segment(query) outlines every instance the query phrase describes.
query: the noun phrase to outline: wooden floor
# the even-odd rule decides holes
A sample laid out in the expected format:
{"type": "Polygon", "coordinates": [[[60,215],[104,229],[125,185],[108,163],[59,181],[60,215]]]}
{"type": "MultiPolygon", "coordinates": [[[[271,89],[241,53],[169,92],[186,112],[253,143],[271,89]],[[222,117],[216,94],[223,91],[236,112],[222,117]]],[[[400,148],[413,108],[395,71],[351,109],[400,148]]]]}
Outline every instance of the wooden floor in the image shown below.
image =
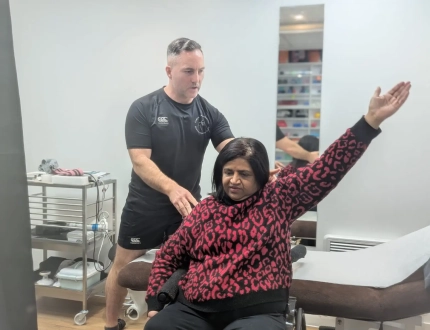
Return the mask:
{"type": "MultiPolygon", "coordinates": [[[[98,298],[91,298],[88,302],[88,307],[89,313],[87,316],[87,323],[82,326],[74,325],[74,317],[82,308],[82,304],[78,302],[49,298],[40,298],[37,303],[38,311],[38,330],[68,330],[72,329],[77,330],[103,330],[105,325],[104,306],[104,299],[98,298]]],[[[136,322],[124,317],[127,323],[126,330],[142,330],[146,321],[145,317],[136,322]]],[[[308,327],[308,330],[315,329],[308,327]]]]}
{"type": "MultiPolygon", "coordinates": [[[[37,301],[38,315],[38,330],[67,330],[71,329],[78,330],[103,330],[105,325],[104,304],[104,299],[98,298],[91,298],[88,302],[88,312],[86,325],[80,326],[74,324],[74,318],[77,313],[81,311],[83,303],[71,301],[51,298],[41,298],[37,301]]],[[[132,321],[127,318],[123,317],[127,323],[126,330],[142,330],[146,321],[144,318],[136,322],[132,321]]],[[[124,315],[124,311],[122,311],[122,315],[124,315]]]]}

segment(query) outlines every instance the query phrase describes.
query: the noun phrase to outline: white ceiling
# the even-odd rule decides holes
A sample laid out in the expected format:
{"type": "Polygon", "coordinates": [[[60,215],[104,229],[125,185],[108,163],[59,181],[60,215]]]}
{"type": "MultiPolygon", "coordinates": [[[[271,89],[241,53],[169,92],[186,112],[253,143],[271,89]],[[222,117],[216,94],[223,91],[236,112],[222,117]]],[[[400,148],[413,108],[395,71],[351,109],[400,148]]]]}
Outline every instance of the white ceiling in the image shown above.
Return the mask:
{"type": "MultiPolygon", "coordinates": [[[[324,24],[324,5],[313,5],[310,6],[284,7],[280,9],[280,26],[288,26],[303,24],[324,24]],[[298,20],[294,17],[298,15],[302,15],[304,19],[298,20]]],[[[294,50],[317,49],[323,49],[323,31],[314,31],[308,32],[300,31],[300,33],[280,33],[280,50],[294,50]]]]}
{"type": "Polygon", "coordinates": [[[310,5],[308,6],[286,7],[282,7],[280,10],[280,25],[290,25],[303,24],[324,23],[324,5],[310,5]],[[294,17],[297,15],[302,15],[305,17],[301,20],[296,20],[294,17]]]}

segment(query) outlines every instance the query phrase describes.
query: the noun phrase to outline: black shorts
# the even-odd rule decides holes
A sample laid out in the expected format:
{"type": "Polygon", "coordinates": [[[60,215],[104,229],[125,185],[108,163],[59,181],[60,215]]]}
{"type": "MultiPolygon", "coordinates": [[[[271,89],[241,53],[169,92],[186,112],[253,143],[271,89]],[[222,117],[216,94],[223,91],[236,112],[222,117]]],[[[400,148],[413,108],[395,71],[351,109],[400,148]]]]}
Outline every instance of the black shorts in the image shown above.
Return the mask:
{"type": "Polygon", "coordinates": [[[118,245],[127,250],[139,250],[156,248],[163,243],[171,235],[178,229],[182,221],[182,216],[178,213],[167,215],[150,215],[144,214],[131,210],[128,208],[124,208],[122,213],[118,239],[118,245]]]}

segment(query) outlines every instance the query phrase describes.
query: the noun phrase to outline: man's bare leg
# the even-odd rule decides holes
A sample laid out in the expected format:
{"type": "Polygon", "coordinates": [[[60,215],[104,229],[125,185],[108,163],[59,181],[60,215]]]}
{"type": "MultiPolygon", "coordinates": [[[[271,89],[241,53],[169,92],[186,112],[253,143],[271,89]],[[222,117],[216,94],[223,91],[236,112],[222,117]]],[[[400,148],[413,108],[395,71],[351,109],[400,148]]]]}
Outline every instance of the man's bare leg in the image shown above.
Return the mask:
{"type": "Polygon", "coordinates": [[[115,328],[118,324],[118,315],[127,294],[127,289],[120,286],[117,284],[118,274],[122,268],[135,259],[145,254],[147,250],[127,250],[117,245],[116,252],[113,265],[108,274],[105,290],[106,296],[106,328],[115,328]]]}

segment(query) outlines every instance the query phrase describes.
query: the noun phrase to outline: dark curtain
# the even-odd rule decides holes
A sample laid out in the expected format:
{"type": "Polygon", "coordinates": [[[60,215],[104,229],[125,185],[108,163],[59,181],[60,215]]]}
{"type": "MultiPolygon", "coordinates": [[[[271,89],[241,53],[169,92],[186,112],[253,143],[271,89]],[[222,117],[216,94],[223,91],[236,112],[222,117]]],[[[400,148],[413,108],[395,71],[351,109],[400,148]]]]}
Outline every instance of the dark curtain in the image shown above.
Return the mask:
{"type": "Polygon", "coordinates": [[[33,268],[29,212],[28,205],[28,190],[26,180],[26,174],[21,113],[13,46],[9,0],[0,0],[0,329],[17,330],[37,330],[37,316],[34,285],[32,277],[33,268]]]}

